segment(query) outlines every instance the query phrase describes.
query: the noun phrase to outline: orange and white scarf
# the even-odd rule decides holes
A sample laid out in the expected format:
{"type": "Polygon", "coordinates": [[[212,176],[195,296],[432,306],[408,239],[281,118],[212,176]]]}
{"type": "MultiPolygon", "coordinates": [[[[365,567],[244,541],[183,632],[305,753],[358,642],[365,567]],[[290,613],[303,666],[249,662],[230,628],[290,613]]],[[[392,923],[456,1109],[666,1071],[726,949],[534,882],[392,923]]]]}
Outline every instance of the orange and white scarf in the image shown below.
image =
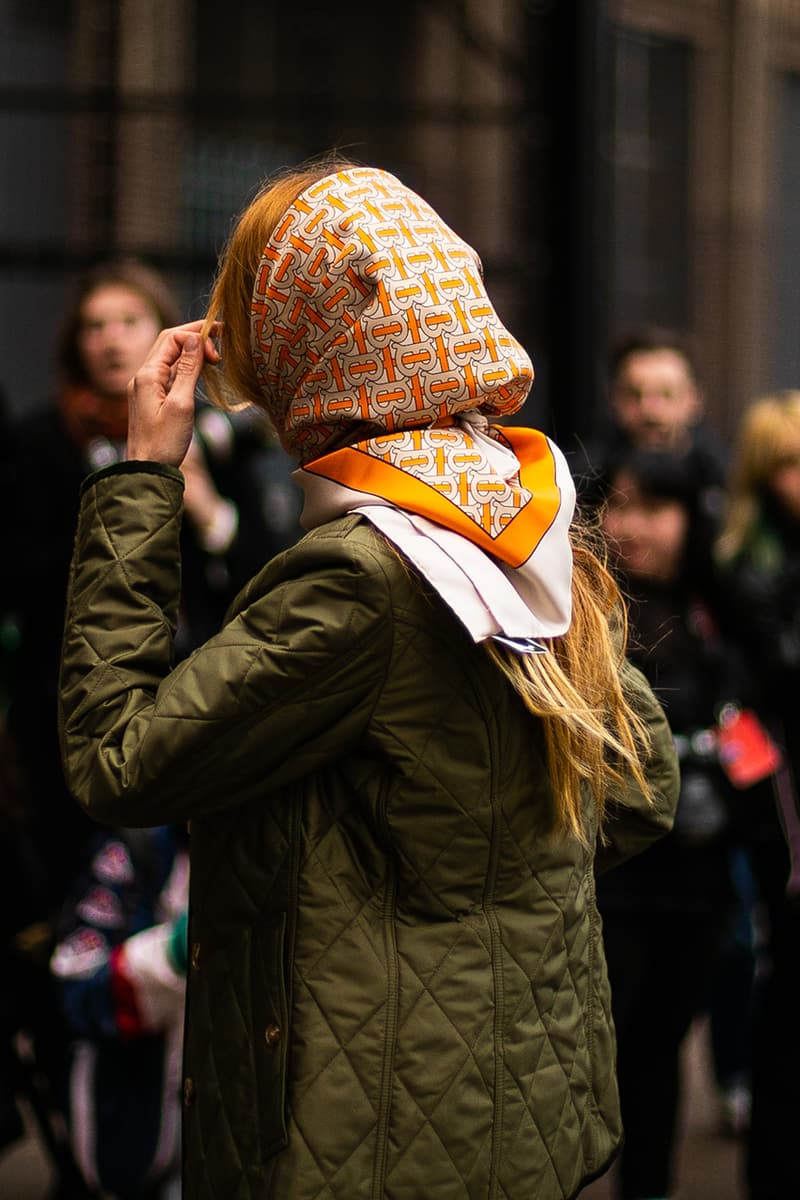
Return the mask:
{"type": "Polygon", "coordinates": [[[296,477],[306,496],[303,524],[308,528],[348,511],[360,511],[400,549],[440,593],[477,640],[497,636],[524,650],[539,648],[536,639],[564,634],[570,622],[572,558],[568,531],[574,505],[574,487],[562,454],[540,431],[489,425],[489,416],[507,416],[522,407],[534,377],[528,356],[500,321],[486,294],[476,253],[422,199],[387,172],[370,168],[349,168],[314,183],[286,210],[263,253],[252,299],[252,352],[267,407],[287,451],[301,461],[296,477]]]}

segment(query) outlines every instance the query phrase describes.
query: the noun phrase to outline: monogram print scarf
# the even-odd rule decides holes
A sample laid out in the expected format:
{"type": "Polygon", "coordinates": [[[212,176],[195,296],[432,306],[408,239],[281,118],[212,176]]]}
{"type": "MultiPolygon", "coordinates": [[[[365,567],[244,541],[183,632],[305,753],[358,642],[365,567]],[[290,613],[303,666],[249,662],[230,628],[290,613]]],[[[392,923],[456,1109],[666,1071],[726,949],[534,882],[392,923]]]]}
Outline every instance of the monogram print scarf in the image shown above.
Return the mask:
{"type": "Polygon", "coordinates": [[[478,640],[497,636],[524,650],[540,648],[535,640],[564,633],[570,620],[571,554],[568,531],[574,505],[574,487],[562,455],[540,431],[490,424],[490,417],[506,417],[521,408],[534,378],[529,356],[502,324],[485,291],[479,256],[417,195],[386,171],[360,166],[336,172],[313,184],[286,210],[263,253],[251,302],[252,354],[266,405],[285,447],[301,464],[296,476],[306,495],[303,523],[308,528],[354,509],[369,518],[428,578],[478,640]]]}

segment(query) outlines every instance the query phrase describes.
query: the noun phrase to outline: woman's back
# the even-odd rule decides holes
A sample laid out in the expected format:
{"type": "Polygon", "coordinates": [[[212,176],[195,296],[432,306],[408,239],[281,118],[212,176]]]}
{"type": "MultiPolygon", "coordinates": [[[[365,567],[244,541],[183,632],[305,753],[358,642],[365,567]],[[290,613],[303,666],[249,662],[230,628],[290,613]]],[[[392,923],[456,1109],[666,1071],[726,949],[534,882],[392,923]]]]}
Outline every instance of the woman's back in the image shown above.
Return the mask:
{"type": "Polygon", "coordinates": [[[192,881],[186,1051],[185,1195],[196,1198],[508,1197],[564,1200],[609,1162],[619,1142],[613,1045],[592,878],[598,820],[608,814],[604,866],[641,849],[670,827],[677,786],[674,753],[663,713],[642,678],[621,664],[618,591],[594,552],[571,534],[574,489],[561,453],[540,432],[489,424],[521,407],[533,378],[532,364],[488,301],[477,256],[426,203],[385,171],[353,167],[290,174],[264,190],[242,214],[212,295],[206,333],[222,334],[225,389],[267,411],[300,469],[307,537],[262,570],[240,596],[221,631],[172,670],[182,463],[191,437],[194,386],[201,364],[221,361],[199,322],[165,332],[130,386],[129,462],[92,477],[84,486],[62,663],[63,750],[70,785],[88,812],[102,820],[139,825],[190,820],[192,881]]]}
{"type": "Polygon", "coordinates": [[[619,1138],[607,993],[592,887],[592,853],[574,838],[552,832],[553,807],[540,729],[484,650],[474,645],[450,613],[367,524],[351,516],[314,533],[258,577],[247,596],[253,623],[262,586],[313,621],[313,564],[325,571],[331,599],[339,579],[348,591],[361,573],[360,602],[325,608],[327,628],[341,620],[356,634],[335,703],[326,699],[331,720],[315,717],[317,769],[273,792],[238,810],[193,823],[193,916],[201,963],[193,999],[189,1057],[197,1057],[215,1029],[228,1025],[227,1057],[244,1064],[255,1046],[252,1103],[241,1105],[245,1068],[226,1076],[211,1070],[196,1081],[189,1121],[189,1161],[202,1161],[213,1190],[188,1180],[189,1195],[225,1195],[240,1184],[235,1163],[214,1149],[221,1109],[243,1162],[266,1146],[286,1151],[263,1165],[268,1196],[483,1195],[498,1184],[513,1197],[535,1178],[539,1196],[573,1196],[581,1180],[603,1167],[619,1138]],[[249,963],[249,977],[230,971],[233,960],[249,963]]]}

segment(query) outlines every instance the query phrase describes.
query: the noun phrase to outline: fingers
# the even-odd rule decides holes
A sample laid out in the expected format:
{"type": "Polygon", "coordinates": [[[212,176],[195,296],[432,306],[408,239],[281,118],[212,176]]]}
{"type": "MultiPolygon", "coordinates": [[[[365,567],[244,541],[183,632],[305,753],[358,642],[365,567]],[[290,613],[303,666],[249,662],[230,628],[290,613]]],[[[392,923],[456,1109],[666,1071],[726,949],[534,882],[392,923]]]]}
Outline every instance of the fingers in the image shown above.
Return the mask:
{"type": "Polygon", "coordinates": [[[128,459],[155,461],[180,466],[191,440],[194,420],[194,397],[197,381],[205,361],[214,362],[220,360],[211,336],[201,339],[199,332],[204,322],[197,321],[162,331],[140,369],[132,379],[128,389],[129,403],[128,459]]]}
{"type": "Polygon", "coordinates": [[[204,360],[203,349],[198,334],[190,333],[181,339],[176,339],[180,347],[180,353],[173,365],[170,384],[167,394],[167,400],[172,404],[191,405],[193,410],[195,388],[204,360]]]}
{"type": "MultiPolygon", "coordinates": [[[[144,367],[154,367],[159,370],[165,367],[171,371],[176,365],[185,346],[194,339],[200,345],[199,335],[205,323],[202,319],[166,329],[160,333],[144,363],[144,367]]],[[[221,328],[221,323],[215,321],[210,333],[203,340],[200,366],[205,361],[215,364],[221,359],[212,339],[217,336],[221,328]]]]}

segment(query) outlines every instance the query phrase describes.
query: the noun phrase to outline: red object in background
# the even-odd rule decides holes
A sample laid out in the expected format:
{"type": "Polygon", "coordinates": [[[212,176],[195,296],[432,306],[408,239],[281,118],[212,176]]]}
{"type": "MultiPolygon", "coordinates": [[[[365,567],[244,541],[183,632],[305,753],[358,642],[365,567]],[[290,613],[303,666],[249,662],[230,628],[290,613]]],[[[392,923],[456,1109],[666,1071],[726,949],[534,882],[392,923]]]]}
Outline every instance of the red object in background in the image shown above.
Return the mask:
{"type": "Polygon", "coordinates": [[[717,741],[720,763],[731,783],[738,788],[748,788],[775,773],[783,762],[782,753],[754,712],[747,709],[742,710],[728,704],[722,712],[717,732],[717,741]]]}

